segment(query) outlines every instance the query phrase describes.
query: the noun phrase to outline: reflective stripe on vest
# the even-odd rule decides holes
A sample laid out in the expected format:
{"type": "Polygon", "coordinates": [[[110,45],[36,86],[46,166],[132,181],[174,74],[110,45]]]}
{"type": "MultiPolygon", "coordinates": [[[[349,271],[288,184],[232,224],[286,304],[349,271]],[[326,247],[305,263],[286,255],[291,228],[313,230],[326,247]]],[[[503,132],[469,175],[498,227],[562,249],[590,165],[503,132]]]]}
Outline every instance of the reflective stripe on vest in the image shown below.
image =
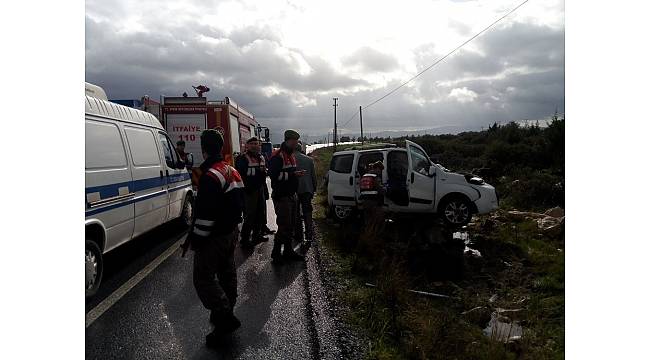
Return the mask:
{"type": "Polygon", "coordinates": [[[280,156],[283,162],[282,170],[278,176],[278,181],[285,181],[289,180],[289,169],[296,169],[296,160],[295,155],[291,154],[290,155],[285,152],[281,150],[275,154],[280,156]]]}
{"type": "Polygon", "coordinates": [[[258,173],[257,172],[260,167],[265,166],[265,161],[264,157],[260,156],[259,160],[252,157],[247,153],[246,152],[245,157],[247,160],[247,176],[254,176],[258,173]]]}
{"type": "Polygon", "coordinates": [[[214,174],[222,186],[223,192],[228,192],[236,188],[243,188],[244,186],[242,179],[239,173],[234,168],[223,161],[220,161],[213,165],[208,171],[213,174],[214,174]]]}

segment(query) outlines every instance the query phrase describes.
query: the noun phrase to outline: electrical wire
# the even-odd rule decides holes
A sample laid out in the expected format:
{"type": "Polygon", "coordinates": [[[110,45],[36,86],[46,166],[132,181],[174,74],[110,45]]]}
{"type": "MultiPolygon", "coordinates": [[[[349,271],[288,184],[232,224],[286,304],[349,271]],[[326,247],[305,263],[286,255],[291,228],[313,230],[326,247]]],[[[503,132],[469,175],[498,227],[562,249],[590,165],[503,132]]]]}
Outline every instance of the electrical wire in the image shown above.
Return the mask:
{"type": "MultiPolygon", "coordinates": [[[[362,107],[362,109],[366,109],[374,105],[394,93],[398,90],[414,80],[421,75],[435,66],[470,42],[516,11],[530,0],[525,0],[502,16],[458,46],[442,57],[437,60],[431,65],[427,67],[412,77],[395,88],[384,95],[365,106],[362,107]]],[[[344,127],[351,121],[359,115],[357,111],[353,116],[348,119],[341,127],[344,127]]]]}

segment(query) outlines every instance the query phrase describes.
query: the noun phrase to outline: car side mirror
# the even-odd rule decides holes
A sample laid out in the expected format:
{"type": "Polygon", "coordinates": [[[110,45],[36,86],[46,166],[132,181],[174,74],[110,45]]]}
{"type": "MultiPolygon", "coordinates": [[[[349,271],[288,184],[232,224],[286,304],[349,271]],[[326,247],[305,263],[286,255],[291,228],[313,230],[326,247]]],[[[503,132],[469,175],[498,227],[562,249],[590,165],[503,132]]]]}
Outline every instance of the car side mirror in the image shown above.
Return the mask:
{"type": "Polygon", "coordinates": [[[429,169],[428,170],[428,174],[430,177],[434,177],[436,174],[435,166],[434,165],[430,165],[429,169]]]}

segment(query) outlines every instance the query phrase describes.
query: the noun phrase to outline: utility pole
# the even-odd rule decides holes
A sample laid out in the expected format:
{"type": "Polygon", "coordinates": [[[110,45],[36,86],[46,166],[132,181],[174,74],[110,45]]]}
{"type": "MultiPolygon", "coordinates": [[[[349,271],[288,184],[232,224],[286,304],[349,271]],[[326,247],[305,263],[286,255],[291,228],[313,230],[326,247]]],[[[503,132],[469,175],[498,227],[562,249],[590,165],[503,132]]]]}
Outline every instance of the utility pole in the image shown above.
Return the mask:
{"type": "Polygon", "coordinates": [[[362,112],[362,108],[363,107],[359,106],[359,111],[360,123],[361,141],[361,147],[363,147],[364,143],[363,133],[363,129],[362,112]]]}
{"type": "Polygon", "coordinates": [[[333,135],[334,151],[336,151],[337,143],[337,129],[336,112],[337,102],[338,98],[336,97],[333,98],[334,102],[334,128],[333,135]]]}
{"type": "Polygon", "coordinates": [[[330,142],[329,139],[329,131],[327,134],[327,140],[326,144],[328,144],[328,146],[330,142]]]}

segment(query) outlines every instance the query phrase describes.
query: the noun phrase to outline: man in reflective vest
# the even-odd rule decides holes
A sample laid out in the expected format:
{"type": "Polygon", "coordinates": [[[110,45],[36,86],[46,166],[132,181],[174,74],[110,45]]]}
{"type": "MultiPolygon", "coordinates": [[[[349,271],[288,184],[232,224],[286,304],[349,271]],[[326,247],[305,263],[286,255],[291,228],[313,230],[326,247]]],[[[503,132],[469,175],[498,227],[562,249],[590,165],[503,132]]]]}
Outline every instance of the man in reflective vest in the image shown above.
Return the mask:
{"type": "Polygon", "coordinates": [[[205,161],[200,165],[201,173],[195,204],[195,218],[189,232],[187,240],[183,247],[183,256],[189,244],[194,252],[193,267],[193,282],[199,298],[204,306],[211,311],[210,320],[215,326],[214,331],[206,336],[206,345],[216,346],[220,337],[237,329],[241,324],[233,313],[237,295],[237,277],[234,259],[234,252],[238,235],[238,224],[242,222],[243,197],[243,184],[240,174],[223,160],[221,153],[223,145],[223,135],[215,130],[209,129],[201,133],[201,145],[205,161]]]}
{"type": "Polygon", "coordinates": [[[244,248],[252,248],[256,243],[264,242],[268,240],[262,233],[262,229],[266,222],[266,201],[264,195],[264,188],[266,185],[266,166],[264,157],[260,154],[260,143],[257,137],[251,137],[246,144],[247,149],[245,153],[239,156],[236,160],[235,167],[242,176],[244,184],[245,201],[244,214],[244,221],[241,232],[241,246],[244,248]]]}
{"type": "Polygon", "coordinates": [[[296,159],[294,154],[300,135],[294,130],[287,130],[284,134],[285,141],[282,143],[280,149],[274,152],[269,162],[269,169],[272,187],[272,198],[276,215],[276,221],[278,228],[274,240],[274,244],[271,256],[275,263],[280,262],[283,258],[287,260],[304,260],[304,257],[296,253],[293,248],[293,238],[297,213],[297,198],[296,194],[298,186],[298,177],[304,175],[304,170],[300,171],[296,169],[296,159]]]}

